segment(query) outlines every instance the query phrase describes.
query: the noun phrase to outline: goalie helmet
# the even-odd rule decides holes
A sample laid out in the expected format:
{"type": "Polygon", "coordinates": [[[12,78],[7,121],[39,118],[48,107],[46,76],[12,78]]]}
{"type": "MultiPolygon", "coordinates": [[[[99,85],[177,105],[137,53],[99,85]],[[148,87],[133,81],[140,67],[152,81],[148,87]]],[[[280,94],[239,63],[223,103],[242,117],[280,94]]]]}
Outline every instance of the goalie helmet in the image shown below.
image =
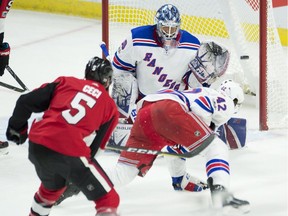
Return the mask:
{"type": "Polygon", "coordinates": [[[204,86],[209,86],[214,82],[215,82],[217,78],[221,76],[226,72],[229,62],[230,58],[230,54],[228,50],[222,45],[220,45],[214,42],[202,42],[196,54],[196,57],[190,62],[188,66],[198,81],[204,86]]]}
{"type": "Polygon", "coordinates": [[[229,79],[230,80],[224,80],[220,85],[218,89],[218,93],[219,92],[229,97],[233,100],[235,107],[235,112],[236,114],[244,101],[244,95],[243,90],[239,83],[237,83],[229,79]]]}
{"type": "Polygon", "coordinates": [[[167,47],[176,46],[176,44],[175,40],[177,36],[180,29],[181,20],[179,11],[174,5],[170,4],[166,4],[161,7],[160,7],[156,13],[155,18],[155,22],[157,30],[157,33],[166,49],[166,45],[167,47]]]}
{"type": "Polygon", "coordinates": [[[100,82],[105,88],[108,88],[110,85],[112,81],[113,70],[110,62],[101,58],[97,57],[92,57],[94,58],[90,59],[86,66],[85,73],[85,78],[89,80],[92,80],[100,82]]]}

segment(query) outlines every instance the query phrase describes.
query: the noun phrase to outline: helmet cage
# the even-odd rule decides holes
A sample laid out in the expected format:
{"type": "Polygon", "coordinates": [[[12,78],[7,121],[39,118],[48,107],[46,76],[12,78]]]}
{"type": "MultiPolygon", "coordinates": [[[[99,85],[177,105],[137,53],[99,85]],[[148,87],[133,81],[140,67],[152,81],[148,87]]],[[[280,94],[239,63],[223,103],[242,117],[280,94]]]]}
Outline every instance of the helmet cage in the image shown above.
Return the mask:
{"type": "Polygon", "coordinates": [[[166,40],[171,40],[176,38],[179,32],[180,28],[180,23],[170,22],[163,22],[161,21],[157,23],[157,28],[158,36],[163,39],[166,40]]]}
{"type": "Polygon", "coordinates": [[[171,40],[176,38],[180,29],[181,20],[180,18],[180,14],[177,8],[173,5],[169,4],[165,4],[160,8],[158,10],[155,17],[155,22],[157,26],[157,33],[161,40],[171,40]]]}

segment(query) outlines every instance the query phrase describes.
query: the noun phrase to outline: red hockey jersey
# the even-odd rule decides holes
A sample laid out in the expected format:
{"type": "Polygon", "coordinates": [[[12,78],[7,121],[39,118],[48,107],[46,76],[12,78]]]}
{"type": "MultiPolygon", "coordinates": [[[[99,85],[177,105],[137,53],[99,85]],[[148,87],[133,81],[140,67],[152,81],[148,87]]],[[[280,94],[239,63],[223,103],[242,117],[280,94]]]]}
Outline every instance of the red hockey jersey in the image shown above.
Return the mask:
{"type": "Polygon", "coordinates": [[[33,112],[40,112],[45,111],[41,119],[35,119],[31,126],[29,134],[29,139],[33,142],[44,146],[57,152],[70,156],[87,156],[94,155],[91,150],[96,152],[99,147],[103,149],[111,134],[118,122],[118,112],[115,103],[106,90],[100,83],[91,80],[79,79],[72,77],[60,77],[51,83],[42,85],[41,87],[19,98],[13,114],[9,122],[12,125],[16,128],[24,125],[33,112]],[[96,130],[96,136],[90,147],[85,143],[84,138],[92,134],[96,130]]]}

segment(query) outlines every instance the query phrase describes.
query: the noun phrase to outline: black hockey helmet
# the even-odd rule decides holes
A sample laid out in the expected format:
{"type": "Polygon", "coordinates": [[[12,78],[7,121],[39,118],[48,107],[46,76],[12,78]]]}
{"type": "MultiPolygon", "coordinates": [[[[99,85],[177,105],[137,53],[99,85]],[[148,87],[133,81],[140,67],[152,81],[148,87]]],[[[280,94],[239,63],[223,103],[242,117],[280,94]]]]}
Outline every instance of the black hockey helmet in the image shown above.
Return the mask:
{"type": "Polygon", "coordinates": [[[85,73],[85,78],[89,80],[92,80],[100,82],[106,88],[108,88],[112,81],[113,70],[111,64],[108,60],[97,57],[92,57],[94,58],[90,59],[86,66],[85,73]]]}

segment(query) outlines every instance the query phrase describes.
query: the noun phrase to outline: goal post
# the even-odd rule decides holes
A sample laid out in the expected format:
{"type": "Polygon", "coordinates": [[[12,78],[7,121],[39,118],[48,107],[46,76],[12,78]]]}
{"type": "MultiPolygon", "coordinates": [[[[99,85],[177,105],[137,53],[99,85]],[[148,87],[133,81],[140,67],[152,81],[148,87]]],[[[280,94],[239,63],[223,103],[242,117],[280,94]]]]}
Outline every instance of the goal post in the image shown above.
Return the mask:
{"type": "Polygon", "coordinates": [[[268,10],[268,5],[266,0],[265,0],[261,2],[260,3],[260,18],[259,20],[260,26],[259,57],[259,90],[260,88],[259,95],[260,101],[259,108],[259,129],[262,130],[268,130],[267,117],[267,24],[268,18],[267,14],[268,10]]]}
{"type": "MultiPolygon", "coordinates": [[[[259,112],[259,130],[265,130],[276,128],[288,128],[288,115],[287,60],[285,57],[273,15],[272,0],[188,0],[172,0],[168,1],[179,9],[181,16],[181,28],[186,30],[198,37],[201,41],[210,40],[214,40],[228,47],[231,53],[231,59],[230,64],[224,78],[231,78],[240,83],[246,94],[245,98],[258,108],[259,112]]],[[[102,24],[103,39],[106,43],[112,56],[123,41],[130,33],[131,28],[143,25],[150,25],[154,24],[154,17],[158,8],[167,3],[167,0],[102,0],[102,10],[103,22],[102,24]]]]}
{"type": "MultiPolygon", "coordinates": [[[[102,0],[102,41],[106,43],[107,49],[109,49],[109,0],[102,0]]],[[[105,58],[104,53],[102,57],[105,58]]]]}

